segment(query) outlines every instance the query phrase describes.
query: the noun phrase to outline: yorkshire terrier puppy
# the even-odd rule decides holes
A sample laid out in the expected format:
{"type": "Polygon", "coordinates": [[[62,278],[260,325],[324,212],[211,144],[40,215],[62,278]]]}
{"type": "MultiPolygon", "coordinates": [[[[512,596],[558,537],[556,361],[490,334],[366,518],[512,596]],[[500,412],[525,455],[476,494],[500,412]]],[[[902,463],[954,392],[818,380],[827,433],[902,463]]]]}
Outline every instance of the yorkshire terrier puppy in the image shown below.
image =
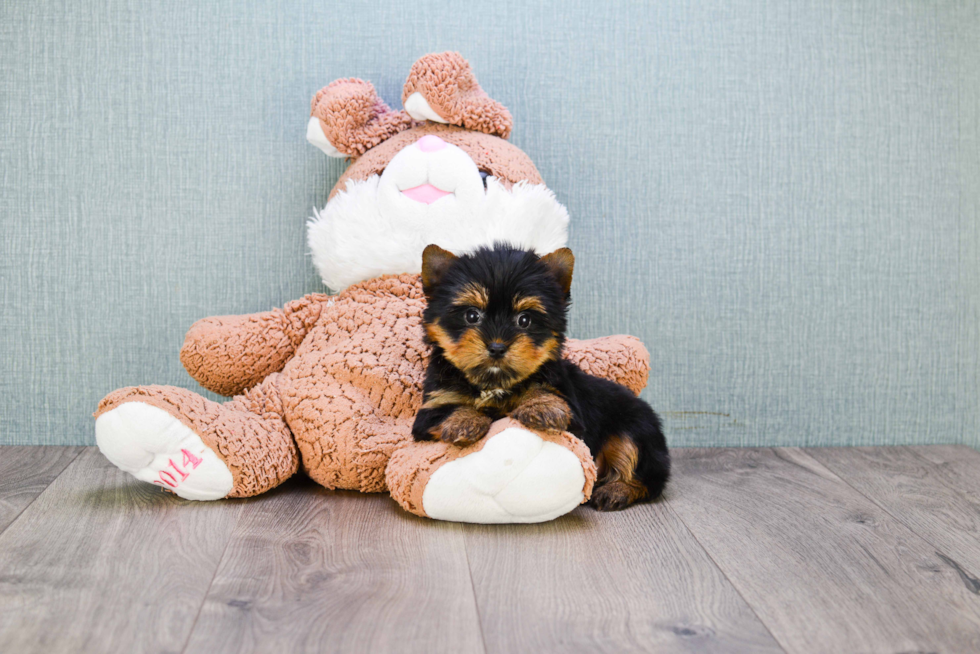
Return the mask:
{"type": "Polygon", "coordinates": [[[574,260],[572,252],[565,247],[543,257],[502,244],[460,257],[431,244],[423,252],[422,281],[427,304],[423,317],[426,340],[433,347],[424,383],[423,405],[412,427],[415,440],[437,439],[464,446],[485,437],[493,421],[508,415],[532,430],[568,430],[587,444],[598,466],[598,479],[590,501],[599,510],[619,510],[643,499],[659,497],[669,476],[669,455],[658,417],[649,405],[623,386],[588,374],[562,357],[574,260]]]}

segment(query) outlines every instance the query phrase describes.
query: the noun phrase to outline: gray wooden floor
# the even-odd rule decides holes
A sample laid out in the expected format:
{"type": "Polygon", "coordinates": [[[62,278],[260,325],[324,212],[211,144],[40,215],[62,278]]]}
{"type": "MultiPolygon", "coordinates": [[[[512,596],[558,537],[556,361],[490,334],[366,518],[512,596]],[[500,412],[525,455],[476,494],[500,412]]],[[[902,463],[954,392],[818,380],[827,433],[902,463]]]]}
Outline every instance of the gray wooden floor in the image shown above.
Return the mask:
{"type": "Polygon", "coordinates": [[[664,501],[609,515],[582,508],[555,522],[528,526],[478,526],[434,522],[405,514],[386,496],[327,491],[302,478],[259,498],[208,503],[185,502],[132,479],[108,464],[94,448],[0,447],[0,652],[280,652],[303,651],[400,652],[748,651],[843,652],[980,651],[980,453],[961,446],[824,449],[676,449],[675,478],[664,501]]]}

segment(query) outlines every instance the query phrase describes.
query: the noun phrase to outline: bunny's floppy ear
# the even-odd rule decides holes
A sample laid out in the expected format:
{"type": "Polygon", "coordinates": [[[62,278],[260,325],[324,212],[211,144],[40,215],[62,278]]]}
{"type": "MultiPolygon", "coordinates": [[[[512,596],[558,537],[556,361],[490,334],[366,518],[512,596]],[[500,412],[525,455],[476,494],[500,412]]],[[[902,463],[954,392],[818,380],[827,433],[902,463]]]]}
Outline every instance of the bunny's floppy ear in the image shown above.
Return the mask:
{"type": "Polygon", "coordinates": [[[489,98],[479,85],[468,62],[457,52],[446,52],[438,54],[425,55],[413,65],[403,90],[402,101],[406,111],[412,118],[454,125],[498,136],[505,139],[509,137],[513,123],[509,111],[501,104],[489,98]]]}
{"type": "Polygon", "coordinates": [[[372,84],[356,78],[338,79],[317,92],[311,103],[311,116],[307,132],[307,139],[331,157],[357,157],[394,135],[413,126],[414,122],[404,111],[394,111],[379,98],[372,84]]]}

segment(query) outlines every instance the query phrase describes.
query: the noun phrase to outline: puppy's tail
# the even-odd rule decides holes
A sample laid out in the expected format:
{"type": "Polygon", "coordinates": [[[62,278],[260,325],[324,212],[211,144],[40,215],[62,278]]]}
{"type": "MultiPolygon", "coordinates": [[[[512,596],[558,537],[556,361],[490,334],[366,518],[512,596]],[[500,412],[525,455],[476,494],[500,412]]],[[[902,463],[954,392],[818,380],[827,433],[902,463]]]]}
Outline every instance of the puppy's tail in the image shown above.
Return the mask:
{"type": "Polygon", "coordinates": [[[670,477],[670,457],[659,417],[649,406],[645,405],[648,410],[641,421],[633,425],[631,437],[639,450],[639,459],[636,466],[635,475],[648,490],[647,499],[654,500],[660,497],[670,477]]]}
{"type": "Polygon", "coordinates": [[[641,461],[641,467],[645,466],[648,469],[641,473],[638,469],[638,474],[643,481],[648,491],[648,499],[654,500],[660,497],[670,477],[670,459],[669,452],[665,449],[661,451],[656,451],[649,454],[646,462],[641,461]]]}

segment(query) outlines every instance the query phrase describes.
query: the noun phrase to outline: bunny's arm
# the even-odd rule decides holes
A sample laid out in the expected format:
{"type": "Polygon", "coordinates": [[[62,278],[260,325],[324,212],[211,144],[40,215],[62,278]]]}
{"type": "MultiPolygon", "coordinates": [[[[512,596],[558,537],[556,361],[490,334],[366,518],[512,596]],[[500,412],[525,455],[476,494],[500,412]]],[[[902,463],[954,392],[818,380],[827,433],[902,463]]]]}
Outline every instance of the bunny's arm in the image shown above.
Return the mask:
{"type": "Polygon", "coordinates": [[[647,383],[650,369],[650,359],[648,351],[638,338],[627,335],[616,335],[586,340],[567,339],[565,350],[565,358],[579,366],[587,373],[619,383],[629,388],[637,396],[647,383]]]}
{"type": "Polygon", "coordinates": [[[308,332],[320,319],[328,304],[330,297],[324,294],[311,294],[287,304],[283,308],[246,315],[209,317],[195,322],[187,333],[180,354],[181,361],[190,375],[204,387],[216,393],[226,396],[236,395],[260,382],[270,374],[282,370],[308,332]]]}

